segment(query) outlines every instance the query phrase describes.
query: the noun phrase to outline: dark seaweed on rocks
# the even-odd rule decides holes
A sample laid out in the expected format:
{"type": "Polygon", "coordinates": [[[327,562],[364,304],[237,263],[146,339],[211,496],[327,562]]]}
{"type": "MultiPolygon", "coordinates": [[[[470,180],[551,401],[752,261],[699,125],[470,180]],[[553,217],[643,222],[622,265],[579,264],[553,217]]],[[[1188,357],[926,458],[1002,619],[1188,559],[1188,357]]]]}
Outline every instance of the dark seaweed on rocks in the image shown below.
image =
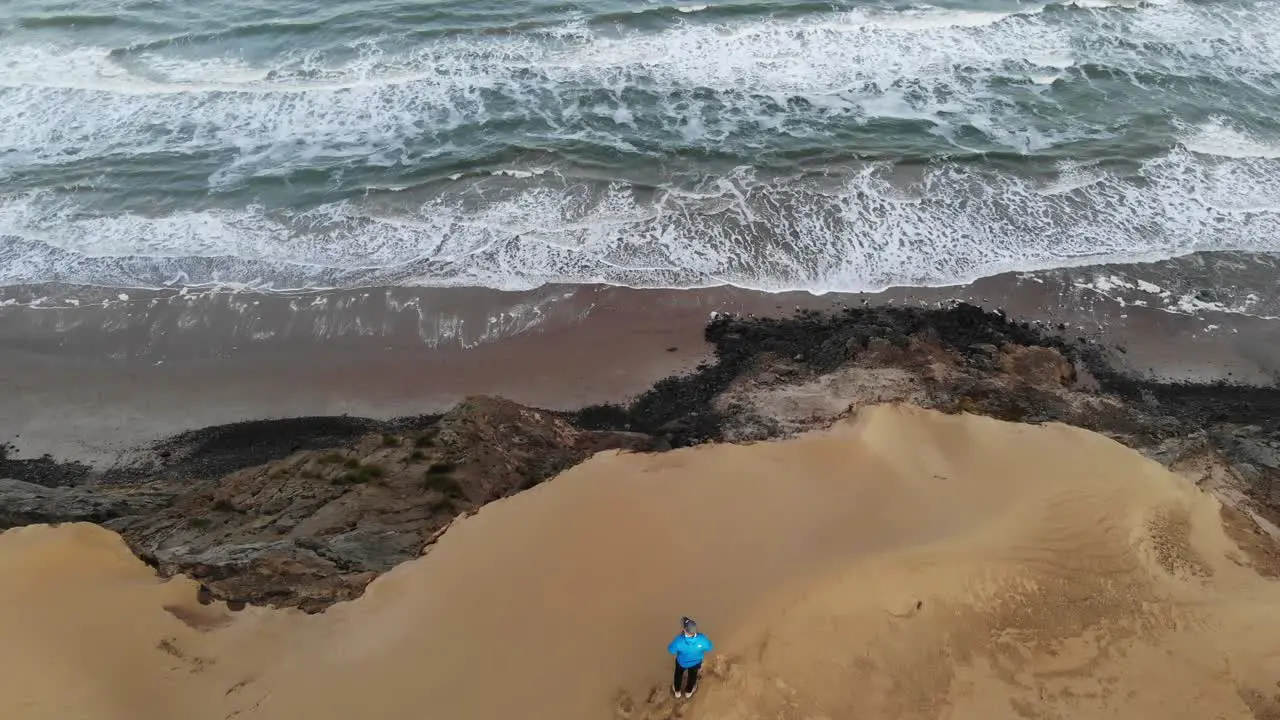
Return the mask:
{"type": "Polygon", "coordinates": [[[421,431],[436,424],[442,415],[425,414],[384,420],[350,416],[318,416],[245,421],[190,430],[164,439],[150,446],[132,462],[97,473],[88,464],[72,461],[58,461],[48,456],[32,459],[13,459],[13,445],[0,445],[0,477],[51,487],[75,486],[94,478],[106,484],[131,483],[152,479],[183,479],[219,477],[246,468],[285,458],[295,452],[343,446],[369,432],[406,434],[421,431]]]}
{"type": "Polygon", "coordinates": [[[624,429],[662,436],[673,448],[722,439],[722,418],[713,406],[713,400],[737,378],[767,359],[784,360],[815,375],[832,371],[875,338],[883,338],[896,345],[906,345],[909,337],[923,332],[967,354],[980,352],[971,346],[1010,343],[1063,346],[1067,343],[1037,331],[1030,326],[1014,324],[1001,314],[987,312],[968,304],[946,309],[904,308],[850,308],[834,313],[803,311],[786,318],[721,316],[712,320],[705,329],[705,339],[714,346],[714,361],[700,366],[688,374],[665,378],[627,405],[610,404],[591,406],[572,414],[575,423],[589,429],[624,429]]]}
{"type": "Polygon", "coordinates": [[[926,338],[968,358],[980,358],[991,348],[1009,344],[1056,349],[1070,360],[1090,371],[1103,391],[1191,422],[1225,422],[1275,428],[1280,421],[1280,388],[1211,383],[1165,382],[1132,377],[1114,368],[1109,351],[1086,338],[1069,339],[1050,326],[1013,321],[1005,314],[962,303],[943,308],[877,307],[847,308],[836,312],[802,311],[789,318],[717,316],[705,328],[705,338],[714,348],[714,360],[687,374],[665,378],[627,404],[594,405],[570,414],[574,422],[583,428],[629,430],[660,436],[674,448],[722,439],[723,418],[712,403],[736,379],[765,362],[783,362],[813,376],[830,372],[879,339],[904,348],[912,337],[926,338]]]}
{"type": "Polygon", "coordinates": [[[1280,433],[1280,388],[1273,386],[1242,385],[1223,382],[1203,383],[1178,382],[1168,383],[1137,380],[1112,372],[1102,380],[1104,389],[1130,400],[1140,400],[1178,413],[1186,423],[1204,425],[1224,423],[1256,426],[1267,433],[1280,433]]]}
{"type": "Polygon", "coordinates": [[[207,427],[181,433],[158,443],[151,447],[152,462],[108,472],[103,479],[107,482],[129,481],[146,476],[177,478],[218,477],[245,468],[284,458],[296,452],[342,446],[369,432],[411,432],[431,426],[439,420],[440,415],[412,416],[386,421],[344,415],[305,417],[247,421],[207,427]]]}
{"type": "Polygon", "coordinates": [[[91,470],[88,465],[77,462],[58,462],[48,455],[32,459],[21,459],[11,458],[14,447],[6,442],[0,445],[0,478],[16,479],[46,487],[61,487],[75,485],[87,478],[91,470]]]}

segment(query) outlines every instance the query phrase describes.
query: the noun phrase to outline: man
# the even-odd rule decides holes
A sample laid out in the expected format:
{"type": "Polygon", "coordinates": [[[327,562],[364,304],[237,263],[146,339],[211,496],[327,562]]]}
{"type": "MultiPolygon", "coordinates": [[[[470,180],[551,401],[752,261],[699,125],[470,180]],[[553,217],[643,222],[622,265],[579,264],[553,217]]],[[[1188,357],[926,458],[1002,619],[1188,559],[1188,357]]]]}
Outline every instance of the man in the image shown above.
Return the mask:
{"type": "Polygon", "coordinates": [[[675,656],[675,670],[672,691],[676,698],[691,697],[697,689],[698,677],[705,654],[713,649],[713,644],[706,635],[699,633],[695,622],[686,616],[681,619],[682,631],[668,644],[668,651],[675,656]]]}

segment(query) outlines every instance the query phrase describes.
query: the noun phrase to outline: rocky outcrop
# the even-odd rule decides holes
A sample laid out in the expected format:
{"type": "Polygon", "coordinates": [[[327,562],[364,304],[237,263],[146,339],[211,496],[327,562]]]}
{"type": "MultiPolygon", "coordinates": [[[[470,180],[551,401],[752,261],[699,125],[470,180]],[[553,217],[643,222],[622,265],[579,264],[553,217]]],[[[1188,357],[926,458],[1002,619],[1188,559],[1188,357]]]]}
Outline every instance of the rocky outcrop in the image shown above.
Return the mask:
{"type": "Polygon", "coordinates": [[[358,595],[375,576],[422,553],[458,518],[494,500],[528,489],[602,450],[654,451],[712,441],[757,441],[825,427],[869,404],[903,401],[948,412],[965,412],[1024,422],[1063,422],[1109,434],[1219,494],[1260,532],[1280,526],[1280,389],[1215,385],[1184,385],[1136,380],[1112,371],[1104,350],[1086,342],[1068,342],[1049,328],[1013,323],[1003,316],[963,306],[949,309],[865,308],[830,314],[806,313],[787,319],[716,318],[706,330],[717,357],[690,374],[664,379],[629,404],[590,407],[574,413],[552,413],[489,397],[470,397],[444,415],[383,422],[349,417],[255,421],[186,433],[159,444],[144,465],[71,486],[50,487],[84,475],[80,467],[62,468],[49,459],[8,468],[40,470],[38,476],[0,482],[0,528],[37,522],[91,521],[118,531],[137,553],[165,575],[185,573],[203,582],[203,598],[320,610],[358,595]]]}
{"type": "Polygon", "coordinates": [[[371,433],[344,447],[294,452],[285,458],[211,478],[172,478],[143,485],[101,484],[70,488],[49,488],[18,481],[0,481],[0,522],[5,527],[42,522],[91,521],[118,531],[141,557],[166,575],[184,573],[203,582],[207,597],[320,611],[335,602],[355,597],[380,573],[420,554],[454,518],[493,500],[533,486],[603,449],[650,450],[655,444],[649,436],[623,432],[578,430],[561,416],[495,398],[469,398],[429,427],[406,433],[371,433]]]}
{"type": "Polygon", "coordinates": [[[1257,425],[1222,425],[1213,428],[1209,434],[1211,441],[1224,455],[1232,458],[1234,470],[1242,481],[1244,493],[1268,509],[1274,522],[1280,523],[1280,437],[1257,425]]]}
{"type": "Polygon", "coordinates": [[[14,447],[7,443],[0,443],[0,478],[9,478],[47,487],[65,487],[82,483],[90,475],[91,469],[88,465],[77,462],[58,462],[48,455],[30,459],[20,459],[13,457],[14,447]]]}
{"type": "Polygon", "coordinates": [[[434,430],[434,444],[439,450],[441,461],[447,463],[470,504],[479,505],[530,487],[569,468],[595,453],[607,449],[654,450],[660,445],[653,438],[641,433],[621,431],[585,431],[577,428],[561,415],[522,406],[499,398],[476,397],[468,399],[442,418],[434,430]]]}
{"type": "Polygon", "coordinates": [[[167,505],[174,496],[163,489],[147,487],[104,489],[89,487],[52,487],[11,479],[0,479],[0,530],[36,523],[83,522],[103,523],[119,517],[154,513],[167,505]]]}
{"type": "Polygon", "coordinates": [[[663,432],[672,444],[692,444],[709,440],[740,442],[775,438],[826,426],[868,404],[906,402],[947,412],[965,412],[1021,422],[1063,422],[1103,433],[1171,466],[1192,458],[1198,476],[1214,477],[1211,490],[1280,539],[1280,387],[1174,382],[1137,378],[1117,370],[1114,352],[1082,337],[1068,338],[1065,327],[1014,322],[1004,315],[961,304],[948,308],[861,307],[828,313],[802,312],[790,318],[717,317],[708,325],[706,338],[715,348],[716,361],[687,376],[662,381],[626,408],[586,408],[577,418],[595,427],[616,426],[663,432]]]}

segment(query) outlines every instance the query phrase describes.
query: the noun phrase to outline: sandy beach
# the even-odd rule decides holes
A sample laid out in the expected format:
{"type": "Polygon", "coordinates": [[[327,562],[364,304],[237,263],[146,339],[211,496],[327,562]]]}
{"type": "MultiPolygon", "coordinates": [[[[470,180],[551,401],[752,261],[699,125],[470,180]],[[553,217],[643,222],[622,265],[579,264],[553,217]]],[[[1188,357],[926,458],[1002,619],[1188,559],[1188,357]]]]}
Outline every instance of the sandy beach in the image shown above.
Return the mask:
{"type": "Polygon", "coordinates": [[[1217,502],[1188,482],[1111,440],[1066,426],[1029,426],[892,406],[867,408],[852,422],[786,442],[690,449],[657,455],[604,453],[536,489],[494,504],[458,524],[426,555],[376,580],[363,597],[314,617],[257,607],[238,614],[196,603],[191,580],[158,580],[113,534],[91,526],[29,527],[0,535],[0,616],[6,640],[0,684],[6,716],[26,720],[188,718],[392,718],[421,713],[452,718],[790,718],[1075,717],[1262,718],[1276,711],[1272,693],[1280,665],[1272,611],[1280,593],[1224,531],[1217,502]],[[681,614],[695,615],[720,644],[703,691],[681,705],[670,699],[663,647],[681,614]]]}

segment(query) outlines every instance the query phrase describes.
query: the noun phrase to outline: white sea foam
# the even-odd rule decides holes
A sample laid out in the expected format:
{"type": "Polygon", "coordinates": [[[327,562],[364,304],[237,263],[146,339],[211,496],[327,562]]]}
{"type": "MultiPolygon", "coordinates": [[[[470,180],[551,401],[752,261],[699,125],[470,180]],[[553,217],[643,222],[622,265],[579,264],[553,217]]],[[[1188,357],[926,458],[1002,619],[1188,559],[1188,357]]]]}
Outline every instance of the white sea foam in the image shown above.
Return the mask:
{"type": "Polygon", "coordinates": [[[614,128],[635,127],[637,108],[627,104],[623,93],[641,85],[655,93],[649,113],[668,131],[694,146],[715,147],[736,134],[780,131],[805,135],[812,123],[843,114],[867,118],[899,107],[902,119],[928,118],[944,127],[977,119],[992,141],[1023,152],[1099,134],[1085,122],[1050,130],[1018,127],[1037,122],[990,85],[992,78],[1011,75],[1050,83],[1075,63],[1094,62],[1124,69],[1223,78],[1280,71],[1280,4],[1271,0],[1246,9],[1184,4],[1128,10],[1099,8],[1088,23],[1040,13],[1037,5],[1021,13],[985,13],[937,8],[829,13],[786,20],[754,19],[724,24],[682,24],[654,33],[597,34],[574,24],[536,35],[440,40],[412,48],[362,44],[354,58],[335,63],[314,52],[282,57],[274,68],[252,67],[235,58],[188,59],[158,51],[115,53],[105,49],[0,44],[0,172],[127,153],[234,153],[234,159],[211,178],[220,188],[257,174],[274,175],[346,158],[385,166],[429,160],[440,139],[459,127],[484,123],[499,97],[561,137],[574,137],[590,117],[606,118],[614,128]],[[607,91],[610,101],[589,109],[578,107],[577,94],[592,87],[607,91]],[[716,112],[686,96],[697,89],[711,89],[724,107],[716,112]],[[807,101],[809,110],[786,105],[794,97],[807,101]],[[787,108],[788,122],[779,122],[779,104],[787,108]]]}
{"type": "MultiPolygon", "coordinates": [[[[1048,92],[1025,84],[1070,77],[1074,64],[1098,64],[1123,70],[1273,83],[1280,59],[1280,2],[1266,0],[1244,7],[1181,3],[1124,8],[1083,0],[1080,11],[993,13],[921,8],[898,12],[860,11],[712,24],[691,17],[655,33],[598,34],[579,24],[526,35],[434,41],[422,47],[389,50],[369,42],[341,63],[306,53],[262,69],[235,59],[188,60],[166,54],[0,44],[0,175],[78,160],[150,153],[229,155],[207,178],[212,189],[349,160],[366,166],[412,165],[458,151],[447,142],[451,130],[492,120],[497,98],[560,137],[591,140],[635,153],[624,133],[647,120],[691,147],[717,150],[743,129],[812,137],[814,119],[854,123],[877,117],[933,122],[945,138],[963,125],[1014,151],[1031,153],[1084,138],[1106,137],[1107,129],[1022,112],[993,79],[1020,79],[1019,93],[1048,92]],[[654,97],[650,108],[626,101],[642,87],[654,97]],[[586,125],[590,118],[604,119],[615,136],[586,125]]],[[[1119,259],[1149,259],[1214,249],[1280,251],[1280,154],[1274,141],[1220,118],[1185,130],[1184,146],[1144,164],[1141,181],[1068,165],[1048,184],[960,165],[936,164],[906,187],[891,166],[877,165],[815,183],[756,176],[750,169],[648,196],[622,183],[591,186],[525,167],[496,170],[506,190],[478,204],[449,195],[395,210],[356,200],[285,213],[256,207],[187,210],[157,217],[87,211],[74,196],[35,192],[0,197],[0,283],[48,280],[144,286],[173,282],[295,287],[388,282],[525,288],[545,282],[598,281],[630,285],[683,287],[724,282],[765,289],[866,290],[893,284],[946,284],[997,272],[1119,259]]]]}
{"type": "MultiPolygon", "coordinates": [[[[1122,306],[1150,307],[1170,313],[1186,315],[1201,315],[1205,313],[1225,313],[1274,320],[1280,317],[1259,312],[1260,298],[1255,294],[1248,294],[1233,302],[1202,299],[1194,293],[1177,293],[1140,279],[1132,279],[1118,275],[1098,274],[1086,280],[1074,282],[1077,287],[1089,289],[1115,301],[1122,306]],[[1134,297],[1137,291],[1151,297],[1134,297]]],[[[1205,327],[1205,331],[1212,331],[1220,326],[1211,324],[1205,327]]]]}
{"type": "Polygon", "coordinates": [[[1280,158],[1280,140],[1262,141],[1253,134],[1235,127],[1230,121],[1220,117],[1215,117],[1191,131],[1185,142],[1186,147],[1194,152],[1210,155],[1235,158],[1257,157],[1264,158],[1280,158]]]}
{"type": "Polygon", "coordinates": [[[1039,188],[1038,192],[1045,195],[1062,194],[1081,189],[1098,182],[1104,182],[1108,176],[1101,172],[1075,162],[1064,161],[1059,164],[1057,177],[1039,188]]]}
{"type": "Polygon", "coordinates": [[[492,175],[524,179],[546,174],[553,171],[549,168],[536,168],[527,170],[513,169],[500,169],[489,172],[492,175]]]}
{"type": "Polygon", "coordinates": [[[869,12],[865,11],[852,13],[847,17],[855,23],[862,23],[868,28],[881,28],[912,31],[927,31],[943,28],[972,28],[992,25],[1015,15],[1028,13],[991,12],[927,7],[888,12],[869,12]]]}
{"type": "Polygon", "coordinates": [[[1263,158],[1203,160],[1191,151],[1179,150],[1145,163],[1142,181],[1069,167],[1051,192],[1023,178],[960,166],[936,165],[905,186],[888,165],[873,165],[820,186],[797,180],[760,179],[747,169],[688,191],[667,191],[651,202],[619,183],[594,189],[550,175],[520,179],[477,204],[439,198],[393,216],[357,202],[336,203],[304,213],[278,214],[260,209],[188,212],[153,219],[136,215],[81,218],[72,205],[38,193],[0,202],[0,235],[12,238],[0,248],[0,284],[35,279],[145,286],[159,284],[181,273],[190,283],[239,282],[291,287],[372,284],[480,285],[518,290],[550,282],[603,282],[634,286],[686,287],[724,283],[769,290],[870,290],[896,284],[950,284],[1000,272],[1109,261],[1151,260],[1206,250],[1280,251],[1280,162],[1263,158]]]}

